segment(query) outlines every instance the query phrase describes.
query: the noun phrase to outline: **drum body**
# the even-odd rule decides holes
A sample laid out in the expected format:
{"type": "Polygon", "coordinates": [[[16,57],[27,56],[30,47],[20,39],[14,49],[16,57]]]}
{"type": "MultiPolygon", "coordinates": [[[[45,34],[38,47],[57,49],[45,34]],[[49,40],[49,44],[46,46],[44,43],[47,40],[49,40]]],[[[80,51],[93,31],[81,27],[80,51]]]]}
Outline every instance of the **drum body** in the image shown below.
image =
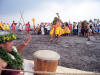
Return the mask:
{"type": "MultiPolygon", "coordinates": [[[[58,64],[58,61],[60,57],[56,52],[53,53],[53,51],[48,51],[48,50],[46,50],[44,51],[43,49],[42,51],[39,52],[37,52],[37,54],[34,55],[34,69],[35,71],[43,71],[43,72],[56,72],[56,69],[58,64]],[[39,54],[38,54],[39,53],[39,54]],[[42,53],[43,53],[43,54],[42,53]],[[38,56],[39,55],[39,56],[38,56]]],[[[45,73],[44,74],[43,73],[39,74],[38,72],[37,74],[34,75],[54,75],[54,74],[45,74],[45,73]]]]}

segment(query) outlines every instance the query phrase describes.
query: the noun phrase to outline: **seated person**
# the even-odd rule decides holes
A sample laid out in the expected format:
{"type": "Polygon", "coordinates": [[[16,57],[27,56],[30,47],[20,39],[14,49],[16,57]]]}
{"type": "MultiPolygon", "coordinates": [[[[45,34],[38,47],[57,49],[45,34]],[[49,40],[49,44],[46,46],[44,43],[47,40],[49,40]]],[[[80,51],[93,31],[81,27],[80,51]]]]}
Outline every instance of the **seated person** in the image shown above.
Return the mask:
{"type": "Polygon", "coordinates": [[[16,46],[13,46],[13,41],[11,41],[17,39],[16,35],[12,33],[2,31],[1,33],[0,31],[0,75],[23,75],[19,73],[21,72],[15,71],[8,71],[2,70],[3,68],[10,69],[20,70],[23,69],[23,61],[19,53],[21,53],[23,50],[25,46],[27,46],[30,41],[31,37],[30,33],[26,41],[23,43],[16,46]]]}

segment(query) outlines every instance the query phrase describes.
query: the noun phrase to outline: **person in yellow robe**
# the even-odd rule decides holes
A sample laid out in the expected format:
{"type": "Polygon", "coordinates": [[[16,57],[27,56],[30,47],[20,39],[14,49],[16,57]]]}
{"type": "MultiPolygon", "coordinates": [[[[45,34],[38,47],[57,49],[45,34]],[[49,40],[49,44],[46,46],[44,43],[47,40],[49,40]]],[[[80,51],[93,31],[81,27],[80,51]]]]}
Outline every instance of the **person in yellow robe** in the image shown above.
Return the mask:
{"type": "Polygon", "coordinates": [[[58,13],[57,12],[57,16],[59,16],[54,18],[51,31],[50,32],[51,40],[52,42],[55,37],[56,41],[58,40],[59,36],[61,36],[62,34],[62,29],[60,25],[61,23],[61,21],[58,13]]]}
{"type": "Polygon", "coordinates": [[[0,26],[0,30],[3,30],[2,23],[1,21],[0,26]]]}
{"type": "Polygon", "coordinates": [[[9,29],[9,24],[7,22],[6,29],[8,32],[10,28],[9,29]]]}
{"type": "Polygon", "coordinates": [[[70,32],[69,26],[67,22],[66,21],[64,27],[65,35],[66,33],[69,37],[71,30],[70,32]]]}
{"type": "Polygon", "coordinates": [[[5,31],[6,30],[6,26],[4,22],[3,24],[3,30],[5,31]]]}
{"type": "Polygon", "coordinates": [[[0,26],[0,30],[4,31],[5,29],[1,20],[0,26]]]}

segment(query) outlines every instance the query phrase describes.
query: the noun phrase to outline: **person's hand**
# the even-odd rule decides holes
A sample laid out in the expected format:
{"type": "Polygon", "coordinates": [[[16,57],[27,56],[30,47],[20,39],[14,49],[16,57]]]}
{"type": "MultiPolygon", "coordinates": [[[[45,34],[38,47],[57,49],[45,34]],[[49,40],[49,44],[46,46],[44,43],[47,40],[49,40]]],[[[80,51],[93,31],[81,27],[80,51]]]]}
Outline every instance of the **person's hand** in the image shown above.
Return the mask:
{"type": "Polygon", "coordinates": [[[55,13],[57,14],[58,17],[59,15],[59,13],[55,13]]]}
{"type": "Polygon", "coordinates": [[[29,41],[30,42],[31,37],[30,33],[27,39],[24,43],[25,46],[28,45],[29,41]]]}
{"type": "Polygon", "coordinates": [[[7,65],[6,61],[5,63],[0,57],[0,75],[1,73],[2,68],[5,68],[7,65]]]}

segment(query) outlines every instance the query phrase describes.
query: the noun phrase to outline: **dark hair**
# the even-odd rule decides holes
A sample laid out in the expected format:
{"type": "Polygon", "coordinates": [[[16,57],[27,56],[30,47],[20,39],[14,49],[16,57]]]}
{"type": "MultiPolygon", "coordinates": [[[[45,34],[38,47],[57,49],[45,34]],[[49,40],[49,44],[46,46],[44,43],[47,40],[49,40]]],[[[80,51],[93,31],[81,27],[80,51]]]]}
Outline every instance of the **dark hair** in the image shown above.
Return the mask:
{"type": "Polygon", "coordinates": [[[68,22],[65,22],[65,26],[68,26],[68,22]]]}
{"type": "Polygon", "coordinates": [[[58,19],[59,18],[55,17],[54,16],[53,25],[56,25],[58,19]]]}
{"type": "Polygon", "coordinates": [[[86,20],[82,22],[82,28],[83,28],[89,24],[86,20]]]}

